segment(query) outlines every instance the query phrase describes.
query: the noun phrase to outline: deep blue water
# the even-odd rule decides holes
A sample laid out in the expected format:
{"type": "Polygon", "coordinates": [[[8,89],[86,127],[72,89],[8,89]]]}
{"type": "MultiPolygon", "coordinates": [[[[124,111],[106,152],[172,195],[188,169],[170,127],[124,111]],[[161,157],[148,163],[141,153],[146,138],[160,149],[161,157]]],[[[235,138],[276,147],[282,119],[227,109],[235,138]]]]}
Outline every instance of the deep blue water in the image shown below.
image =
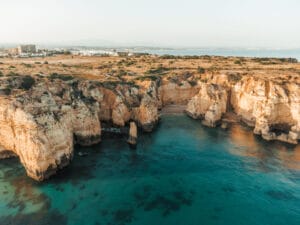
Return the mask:
{"type": "Polygon", "coordinates": [[[182,48],[180,49],[146,49],[143,51],[153,54],[163,55],[167,54],[172,55],[206,55],[225,56],[229,56],[250,57],[265,57],[288,58],[295,58],[299,60],[300,60],[300,49],[251,49],[235,48],[229,49],[231,48],[182,48]]]}
{"type": "Polygon", "coordinates": [[[17,159],[0,160],[0,224],[23,225],[97,225],[202,225],[300,225],[300,146],[291,146],[274,142],[269,143],[253,135],[249,129],[236,124],[227,131],[202,127],[200,123],[182,115],[180,116],[163,116],[160,124],[154,133],[140,135],[137,149],[133,150],[128,147],[125,137],[104,138],[102,143],[93,147],[79,149],[91,153],[86,157],[75,156],[72,164],[53,178],[43,183],[37,183],[26,177],[24,170],[17,159]]]}

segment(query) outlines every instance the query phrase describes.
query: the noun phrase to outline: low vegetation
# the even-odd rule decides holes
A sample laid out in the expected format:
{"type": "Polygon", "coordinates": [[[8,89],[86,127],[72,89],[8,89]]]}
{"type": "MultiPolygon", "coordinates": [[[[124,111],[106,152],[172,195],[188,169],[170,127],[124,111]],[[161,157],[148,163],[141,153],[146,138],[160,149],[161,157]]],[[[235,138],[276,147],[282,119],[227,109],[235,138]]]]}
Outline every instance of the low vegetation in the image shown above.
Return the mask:
{"type": "Polygon", "coordinates": [[[189,83],[192,87],[197,85],[197,81],[193,80],[190,80],[188,81],[189,83]]]}
{"type": "Polygon", "coordinates": [[[27,75],[23,77],[22,78],[21,88],[25,90],[29,90],[35,83],[35,79],[28,75],[27,75]]]}
{"type": "Polygon", "coordinates": [[[152,75],[148,75],[146,76],[141,76],[136,78],[136,80],[145,81],[146,80],[155,81],[159,79],[159,77],[157,76],[152,75]]]}
{"type": "Polygon", "coordinates": [[[161,64],[160,66],[156,68],[152,68],[147,71],[146,70],[146,74],[161,74],[166,72],[170,70],[169,68],[163,67],[161,64]]]}
{"type": "Polygon", "coordinates": [[[65,81],[73,80],[74,78],[73,76],[69,75],[60,74],[56,73],[52,73],[51,75],[50,73],[50,78],[51,80],[58,79],[65,81]]]}
{"type": "Polygon", "coordinates": [[[205,69],[202,67],[198,66],[197,71],[199,74],[204,74],[205,73],[205,69]]]}
{"type": "Polygon", "coordinates": [[[86,57],[63,55],[50,57],[38,58],[33,62],[27,59],[13,59],[5,58],[1,59],[0,68],[0,73],[1,79],[22,76],[29,75],[36,79],[36,83],[40,79],[73,81],[68,83],[74,83],[77,78],[84,78],[99,82],[99,84],[112,88],[116,88],[120,84],[125,84],[133,86],[136,81],[158,81],[167,79],[179,85],[187,81],[192,85],[196,85],[198,81],[210,82],[212,75],[228,76],[228,80],[233,83],[241,80],[246,75],[250,75],[258,78],[271,79],[282,83],[291,80],[297,83],[300,79],[300,65],[295,58],[257,58],[239,57],[201,56],[177,56],[169,55],[157,56],[145,55],[137,57],[113,57],[109,56],[97,57],[86,57]]]}

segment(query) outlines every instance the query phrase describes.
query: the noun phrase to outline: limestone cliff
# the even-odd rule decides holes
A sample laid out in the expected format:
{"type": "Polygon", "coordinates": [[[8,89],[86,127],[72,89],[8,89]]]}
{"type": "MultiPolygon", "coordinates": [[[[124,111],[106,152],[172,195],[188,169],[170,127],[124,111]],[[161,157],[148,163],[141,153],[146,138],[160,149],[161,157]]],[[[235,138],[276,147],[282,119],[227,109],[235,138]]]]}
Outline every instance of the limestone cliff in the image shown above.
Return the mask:
{"type": "Polygon", "coordinates": [[[136,122],[130,122],[129,135],[127,142],[132,146],[135,146],[137,143],[137,127],[135,123],[136,122]]]}
{"type": "Polygon", "coordinates": [[[182,105],[186,105],[191,98],[197,94],[199,90],[199,86],[198,82],[193,83],[186,80],[181,81],[176,83],[175,81],[164,79],[159,87],[159,96],[162,106],[174,104],[182,105]]]}
{"type": "Polygon", "coordinates": [[[85,146],[96,144],[101,141],[101,121],[109,122],[114,126],[123,126],[131,120],[136,121],[139,126],[146,131],[151,131],[158,120],[158,108],[157,83],[150,81],[141,87],[130,84],[110,83],[102,83],[85,80],[76,80],[66,81],[59,79],[52,79],[36,77],[30,88],[23,89],[22,84],[22,76],[10,78],[6,77],[2,77],[0,90],[5,90],[5,87],[14,85],[14,89],[9,93],[2,91],[0,97],[0,143],[1,147],[0,154],[0,158],[5,158],[13,155],[17,155],[24,166],[28,175],[37,180],[43,180],[55,173],[58,169],[68,165],[72,159],[73,153],[73,147],[75,143],[85,146]]]}
{"type": "Polygon", "coordinates": [[[43,180],[54,174],[59,169],[69,164],[72,159],[74,143],[86,146],[95,144],[101,141],[101,123],[109,124],[114,127],[121,127],[131,125],[134,139],[137,130],[136,125],[144,131],[149,132],[153,130],[159,119],[159,110],[166,105],[175,104],[187,105],[186,113],[196,119],[201,119],[204,125],[214,127],[223,119],[224,114],[230,111],[235,113],[247,124],[254,127],[254,133],[261,135],[265,140],[278,140],[296,144],[300,138],[300,91],[299,84],[290,82],[279,83],[268,80],[246,76],[241,79],[239,77],[225,74],[207,76],[203,79],[189,75],[179,79],[175,77],[136,80],[135,82],[113,81],[102,82],[84,79],[68,79],[56,77],[50,79],[46,76],[39,76],[31,77],[25,76],[0,77],[0,158],[4,158],[17,155],[24,166],[28,175],[37,180],[43,180]]]}
{"type": "Polygon", "coordinates": [[[242,80],[232,87],[231,96],[231,104],[234,110],[242,119],[245,122],[249,125],[254,127],[254,133],[261,135],[265,140],[278,140],[295,144],[300,137],[300,87],[294,83],[287,83],[281,84],[265,80],[256,79],[249,77],[242,80]]]}
{"type": "Polygon", "coordinates": [[[82,145],[88,145],[96,143],[100,141],[101,130],[97,104],[91,104],[85,97],[79,97],[80,91],[75,88],[70,88],[70,84],[57,81],[54,86],[52,82],[41,82],[30,90],[13,95],[7,96],[0,96],[0,121],[1,125],[0,134],[0,143],[6,149],[15,153],[20,159],[26,170],[28,175],[38,180],[43,180],[55,173],[57,169],[66,166],[72,158],[73,154],[73,146],[75,142],[82,145]]]}
{"type": "Polygon", "coordinates": [[[198,94],[191,99],[187,106],[186,113],[196,119],[202,119],[204,125],[213,127],[217,125],[217,122],[221,120],[224,113],[232,111],[238,115],[243,122],[250,126],[254,127],[254,133],[260,135],[267,140],[278,140],[294,144],[297,144],[300,137],[300,89],[299,84],[290,82],[278,82],[246,76],[239,81],[230,83],[222,75],[220,80],[216,75],[207,83],[203,83],[198,94]]]}
{"type": "Polygon", "coordinates": [[[192,98],[188,103],[186,111],[188,115],[195,119],[203,119],[202,123],[207,126],[215,127],[220,120],[221,120],[222,116],[226,111],[227,103],[227,91],[222,87],[218,85],[214,84],[209,84],[201,83],[200,89],[199,93],[192,98]]]}

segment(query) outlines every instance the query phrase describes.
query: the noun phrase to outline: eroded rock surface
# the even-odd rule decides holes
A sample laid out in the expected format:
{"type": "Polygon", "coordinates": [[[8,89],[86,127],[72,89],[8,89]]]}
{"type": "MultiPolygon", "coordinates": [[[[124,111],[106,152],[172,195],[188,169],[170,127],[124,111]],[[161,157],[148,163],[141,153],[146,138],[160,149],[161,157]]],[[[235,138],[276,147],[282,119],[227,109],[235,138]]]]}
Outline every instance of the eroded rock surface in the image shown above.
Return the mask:
{"type": "Polygon", "coordinates": [[[273,81],[246,76],[238,82],[230,83],[221,75],[222,80],[216,76],[208,83],[202,84],[199,93],[191,99],[186,110],[187,114],[196,119],[202,119],[204,125],[214,127],[222,118],[225,113],[231,111],[237,114],[244,123],[254,128],[254,133],[260,135],[267,140],[277,140],[293,144],[297,144],[300,137],[300,89],[299,84],[291,82],[278,83],[273,81]]]}
{"type": "Polygon", "coordinates": [[[250,78],[245,78],[232,87],[231,98],[231,104],[234,110],[242,119],[245,122],[249,125],[254,127],[254,133],[261,135],[265,140],[278,140],[295,144],[300,137],[300,86],[294,83],[277,84],[271,81],[261,80],[250,78]]]}
{"type": "Polygon", "coordinates": [[[222,115],[226,112],[227,106],[227,92],[224,88],[219,85],[215,84],[210,84],[202,83],[200,89],[199,93],[194,96],[188,103],[186,111],[188,115],[195,119],[203,119],[202,123],[207,126],[214,127],[221,121],[222,115]]]}
{"type": "Polygon", "coordinates": [[[159,110],[166,105],[179,104],[187,104],[186,113],[194,119],[201,119],[204,125],[212,127],[219,125],[225,114],[229,112],[237,114],[241,120],[254,128],[254,133],[261,135],[265,140],[278,140],[296,144],[300,138],[300,89],[298,83],[288,82],[280,83],[249,76],[240,77],[225,74],[207,75],[205,79],[188,75],[180,79],[173,77],[153,79],[138,80],[134,82],[116,81],[102,82],[84,79],[50,79],[45,76],[26,77],[26,83],[23,76],[1,77],[0,88],[0,159],[16,155],[24,166],[28,175],[37,180],[43,180],[54,174],[59,169],[68,165],[73,158],[74,144],[88,146],[101,142],[101,123],[110,124],[114,127],[122,127],[130,125],[130,141],[136,142],[136,125],[144,131],[151,132],[159,120],[159,110]]]}
{"type": "MultiPolygon", "coordinates": [[[[136,85],[118,82],[101,82],[82,79],[65,80],[42,77],[34,77],[30,88],[22,88],[22,76],[14,77],[1,77],[1,87],[14,86],[10,93],[2,92],[0,96],[0,134],[1,154],[2,158],[10,156],[9,152],[17,155],[24,166],[28,175],[37,180],[43,180],[54,174],[57,170],[69,164],[73,156],[73,144],[87,146],[99,143],[101,139],[101,122],[108,122],[117,127],[123,127],[131,121],[145,131],[149,132],[153,130],[158,120],[158,111],[162,104],[158,93],[159,81],[153,81],[149,80],[140,82],[136,85]]],[[[132,137],[136,139],[133,128],[131,128],[132,137]]]]}
{"type": "Polygon", "coordinates": [[[130,145],[135,146],[137,143],[138,134],[137,133],[137,127],[135,123],[136,122],[130,122],[129,135],[128,141],[127,141],[130,145]]]}

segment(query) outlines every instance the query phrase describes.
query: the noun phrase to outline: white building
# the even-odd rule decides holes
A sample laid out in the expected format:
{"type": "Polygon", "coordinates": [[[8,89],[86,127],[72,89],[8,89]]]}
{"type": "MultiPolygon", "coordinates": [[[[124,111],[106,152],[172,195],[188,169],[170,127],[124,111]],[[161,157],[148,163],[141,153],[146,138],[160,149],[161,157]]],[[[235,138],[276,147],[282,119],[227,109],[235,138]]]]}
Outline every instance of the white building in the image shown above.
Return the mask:
{"type": "Polygon", "coordinates": [[[36,53],[36,46],[34,45],[21,45],[19,46],[18,47],[18,54],[20,54],[20,55],[25,53],[26,55],[26,53],[33,54],[31,53],[36,53]]]}

